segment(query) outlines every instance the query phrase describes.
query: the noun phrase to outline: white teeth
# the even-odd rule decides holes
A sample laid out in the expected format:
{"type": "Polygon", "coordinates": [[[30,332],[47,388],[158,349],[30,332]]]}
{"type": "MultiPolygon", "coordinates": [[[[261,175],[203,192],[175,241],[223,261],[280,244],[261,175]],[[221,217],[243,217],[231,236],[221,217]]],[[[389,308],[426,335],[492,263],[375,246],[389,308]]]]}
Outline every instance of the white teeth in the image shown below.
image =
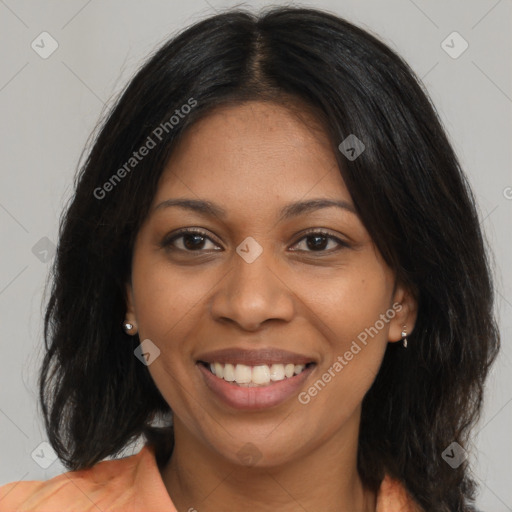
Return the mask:
{"type": "Polygon", "coordinates": [[[270,381],[270,368],[266,365],[262,365],[253,367],[252,372],[252,382],[256,384],[268,384],[270,381]]]}
{"type": "Polygon", "coordinates": [[[215,371],[215,375],[220,378],[223,378],[223,370],[224,366],[219,363],[214,363],[215,371]]]}
{"type": "Polygon", "coordinates": [[[235,381],[240,384],[247,384],[251,382],[252,375],[252,371],[250,366],[248,366],[241,364],[237,364],[235,368],[235,381]]]}
{"type": "Polygon", "coordinates": [[[273,381],[279,381],[284,379],[285,377],[285,369],[284,365],[280,364],[273,364],[270,368],[270,379],[273,381]]]}
{"type": "Polygon", "coordinates": [[[224,367],[224,373],[223,377],[225,381],[231,382],[235,381],[235,370],[234,365],[230,364],[225,364],[224,367]]]}
{"type": "Polygon", "coordinates": [[[216,362],[209,365],[210,371],[218,377],[223,379],[228,382],[235,382],[240,385],[245,387],[262,386],[270,384],[271,382],[277,382],[301,373],[305,368],[305,364],[295,365],[293,363],[285,364],[259,365],[255,366],[250,366],[242,364],[223,364],[216,362]]]}
{"type": "Polygon", "coordinates": [[[288,378],[292,377],[294,375],[295,365],[293,364],[287,364],[284,368],[285,376],[288,378]]]}

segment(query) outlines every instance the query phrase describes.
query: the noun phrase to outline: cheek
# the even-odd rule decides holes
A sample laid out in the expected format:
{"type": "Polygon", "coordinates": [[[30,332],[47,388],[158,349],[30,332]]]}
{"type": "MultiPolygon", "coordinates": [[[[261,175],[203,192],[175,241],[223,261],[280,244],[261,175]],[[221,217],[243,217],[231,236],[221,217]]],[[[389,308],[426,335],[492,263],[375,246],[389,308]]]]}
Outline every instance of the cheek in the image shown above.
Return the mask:
{"type": "Polygon", "coordinates": [[[305,389],[301,403],[309,403],[316,408],[321,417],[323,411],[332,411],[334,424],[353,412],[371,386],[378,372],[387,346],[390,321],[394,316],[394,311],[389,309],[393,284],[389,274],[384,266],[366,263],[361,258],[361,265],[354,265],[344,271],[339,271],[335,278],[325,279],[319,282],[317,278],[302,278],[302,297],[309,296],[310,321],[324,337],[324,357],[318,368],[313,385],[305,389]],[[312,295],[311,290],[317,290],[312,295]]]}
{"type": "Polygon", "coordinates": [[[175,413],[183,418],[192,417],[190,409],[190,391],[187,392],[195,363],[192,358],[193,340],[201,338],[200,328],[208,313],[205,307],[208,291],[212,289],[219,280],[218,272],[213,269],[209,272],[199,272],[192,267],[176,269],[160,255],[156,257],[146,250],[135,254],[132,271],[132,284],[136,300],[135,305],[140,340],[149,339],[159,348],[161,354],[148,367],[153,381],[175,413]]]}
{"type": "MultiPolygon", "coordinates": [[[[169,340],[179,341],[188,324],[201,307],[201,299],[210,287],[206,272],[200,276],[191,269],[176,271],[166,262],[161,260],[156,261],[149,258],[141,258],[138,265],[134,265],[132,281],[136,298],[136,315],[141,328],[141,336],[154,340],[156,344],[168,344],[169,340]]],[[[175,344],[169,349],[179,347],[175,344]]]]}
{"type": "Polygon", "coordinates": [[[297,293],[307,305],[310,312],[310,320],[325,337],[333,349],[344,352],[350,345],[352,340],[359,339],[363,342],[366,333],[368,340],[387,340],[389,321],[394,315],[386,317],[387,321],[380,320],[389,310],[393,289],[393,281],[388,269],[373,258],[363,256],[352,264],[323,275],[316,273],[303,273],[297,281],[297,293]],[[368,330],[373,334],[368,336],[368,330]]]}
{"type": "Polygon", "coordinates": [[[149,260],[145,262],[140,258],[138,267],[134,265],[132,281],[136,299],[136,311],[140,340],[150,339],[160,350],[159,356],[148,366],[148,370],[156,386],[175,414],[182,418],[193,417],[187,406],[189,397],[184,387],[190,378],[189,352],[190,348],[185,341],[194,335],[193,317],[197,307],[199,291],[192,282],[176,272],[172,272],[167,265],[149,260]]]}

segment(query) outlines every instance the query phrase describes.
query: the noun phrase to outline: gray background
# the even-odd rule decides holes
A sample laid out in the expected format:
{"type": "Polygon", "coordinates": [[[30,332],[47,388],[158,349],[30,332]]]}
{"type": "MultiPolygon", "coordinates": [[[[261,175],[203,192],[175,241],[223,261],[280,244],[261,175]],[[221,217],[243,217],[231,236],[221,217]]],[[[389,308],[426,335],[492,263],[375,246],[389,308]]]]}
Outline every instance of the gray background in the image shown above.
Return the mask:
{"type": "MultiPolygon", "coordinates": [[[[0,482],[47,479],[65,470],[47,445],[37,403],[37,372],[42,352],[42,302],[44,285],[57,235],[59,214],[72,191],[73,179],[82,148],[98,119],[149,52],[178,29],[228,6],[260,7],[271,3],[257,1],[238,4],[223,0],[151,1],[92,0],[46,1],[0,0],[0,31],[2,62],[0,73],[1,144],[0,199],[1,262],[0,267],[1,362],[0,381],[0,482]],[[39,54],[52,48],[48,36],[39,36],[45,30],[59,43],[56,51],[44,60],[39,54]],[[38,54],[30,44],[39,44],[38,54]]],[[[510,224],[512,207],[511,138],[511,58],[512,0],[346,0],[301,3],[330,10],[373,32],[403,56],[423,80],[437,108],[476,193],[483,225],[495,256],[497,304],[503,342],[502,352],[489,380],[484,414],[474,433],[474,447],[469,456],[474,462],[474,473],[481,484],[478,507],[491,512],[512,511],[512,489],[509,465],[512,455],[512,394],[511,349],[512,315],[512,248],[510,224]],[[462,41],[452,37],[442,47],[442,42],[455,30],[469,43],[467,50],[455,59],[445,51],[460,52],[462,41]]],[[[135,445],[127,454],[139,450],[135,445]]]]}

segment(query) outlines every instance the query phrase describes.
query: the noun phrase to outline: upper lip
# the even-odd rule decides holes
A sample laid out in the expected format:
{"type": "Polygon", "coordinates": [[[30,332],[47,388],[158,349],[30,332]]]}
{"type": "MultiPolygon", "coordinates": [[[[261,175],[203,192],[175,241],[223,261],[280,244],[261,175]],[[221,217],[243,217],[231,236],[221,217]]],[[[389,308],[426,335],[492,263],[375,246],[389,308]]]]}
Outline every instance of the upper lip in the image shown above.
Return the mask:
{"type": "Polygon", "coordinates": [[[272,348],[267,348],[254,350],[250,350],[241,348],[226,348],[201,354],[197,359],[197,361],[211,364],[217,362],[223,364],[229,363],[236,364],[244,364],[248,366],[291,363],[296,364],[306,364],[314,362],[314,359],[308,356],[288,351],[272,348]]]}

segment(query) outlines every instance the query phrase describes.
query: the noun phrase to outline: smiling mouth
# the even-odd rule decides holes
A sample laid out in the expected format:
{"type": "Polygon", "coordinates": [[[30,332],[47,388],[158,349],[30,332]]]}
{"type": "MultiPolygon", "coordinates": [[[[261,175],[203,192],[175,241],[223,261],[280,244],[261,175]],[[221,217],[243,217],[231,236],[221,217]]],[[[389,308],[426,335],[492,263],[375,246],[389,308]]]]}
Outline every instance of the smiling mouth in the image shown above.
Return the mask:
{"type": "Polygon", "coordinates": [[[212,363],[208,363],[204,361],[197,361],[202,365],[210,372],[218,378],[231,384],[243,387],[259,387],[268,386],[278,382],[290,379],[300,374],[306,369],[315,365],[315,363],[299,364],[288,363],[284,364],[258,365],[252,366],[241,364],[222,363],[216,362],[212,363]]]}

